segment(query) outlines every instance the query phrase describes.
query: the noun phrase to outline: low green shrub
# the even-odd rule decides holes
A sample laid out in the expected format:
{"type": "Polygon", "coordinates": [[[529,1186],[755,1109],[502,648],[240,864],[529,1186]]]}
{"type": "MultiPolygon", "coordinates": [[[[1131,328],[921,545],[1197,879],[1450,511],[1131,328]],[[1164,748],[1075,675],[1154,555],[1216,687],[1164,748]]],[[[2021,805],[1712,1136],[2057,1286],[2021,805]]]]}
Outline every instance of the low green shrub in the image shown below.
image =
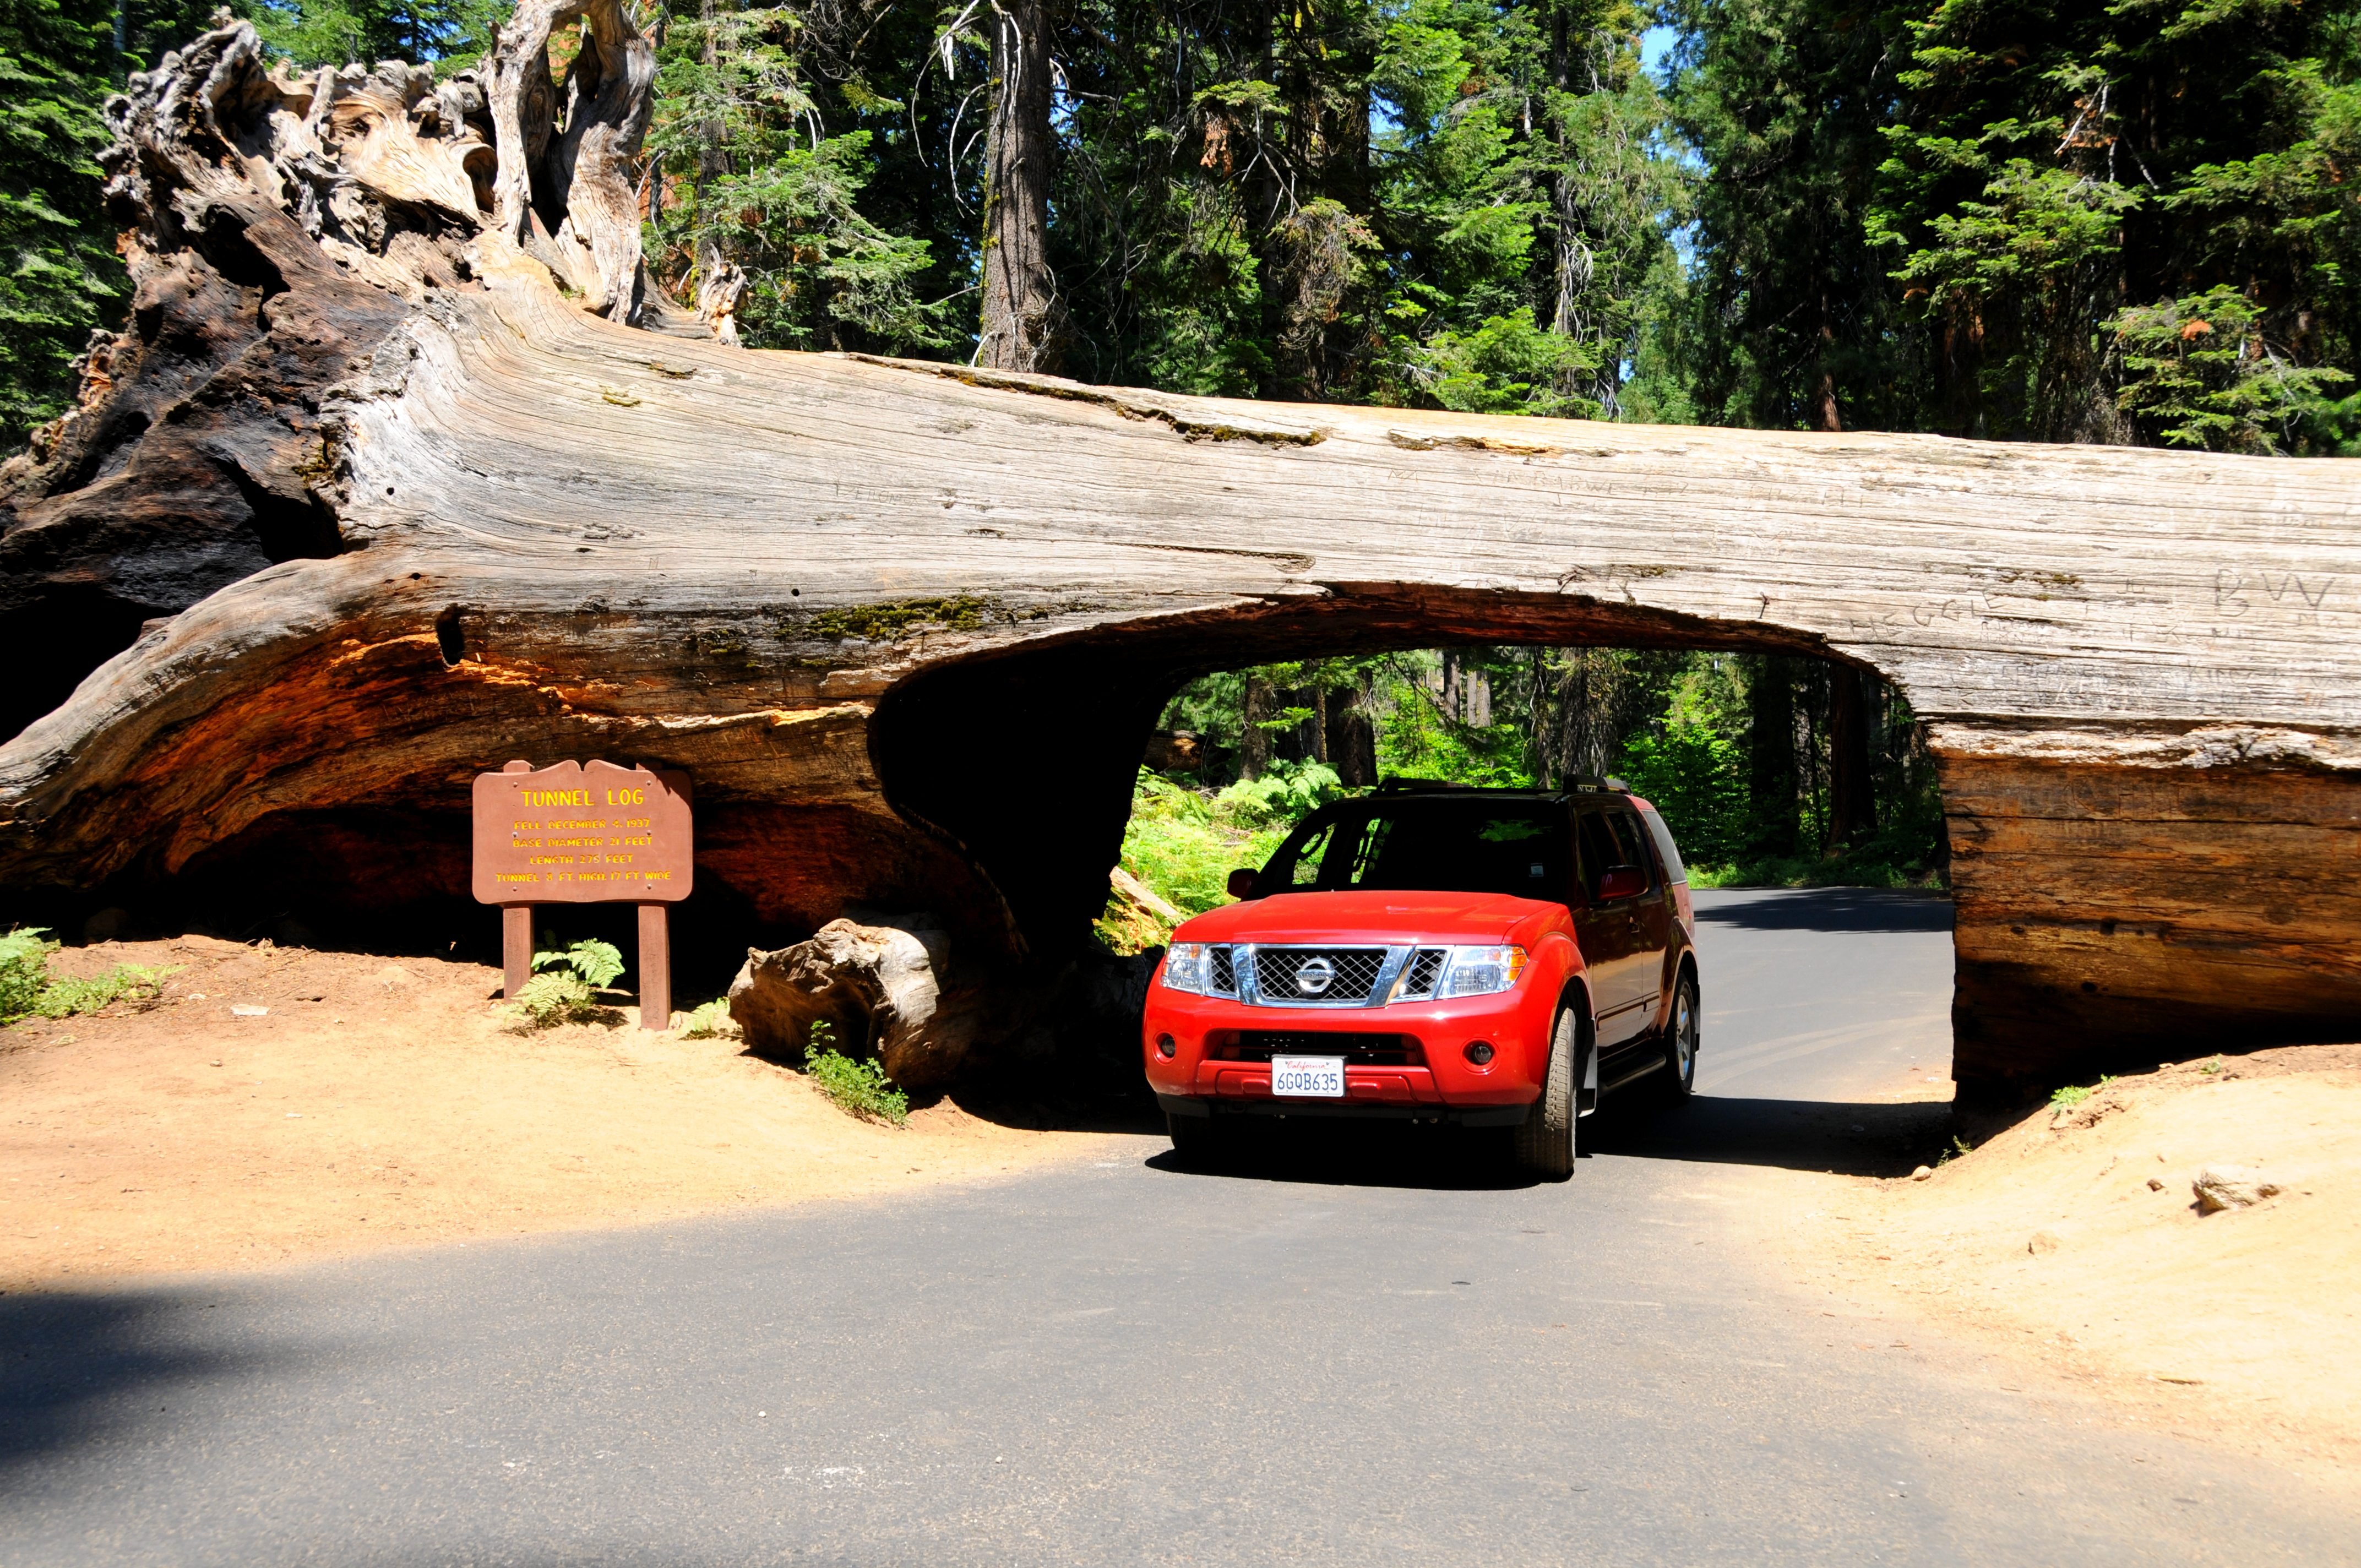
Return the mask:
{"type": "Polygon", "coordinates": [[[893,1084],[878,1060],[850,1058],[835,1047],[834,1029],[826,1020],[815,1020],[807,1033],[805,1070],[818,1090],[849,1114],[900,1127],[907,1124],[908,1096],[893,1084]]]}
{"type": "Polygon", "coordinates": [[[48,956],[58,945],[45,940],[43,928],[16,928],[0,938],[0,1023],[11,1023],[37,1014],[47,983],[46,966],[48,956]]]}
{"type": "Polygon", "coordinates": [[[118,965],[103,976],[88,978],[51,977],[47,970],[48,960],[61,944],[47,938],[45,928],[19,927],[0,937],[0,1025],[11,1025],[27,1017],[60,1018],[96,1013],[118,1000],[147,1001],[160,995],[161,981],[179,966],[154,967],[118,965]]]}
{"type": "Polygon", "coordinates": [[[1692,856],[1687,841],[1680,840],[1692,887],[1822,887],[1849,886],[1905,889],[1942,889],[1949,886],[1945,872],[1926,862],[1924,834],[1907,822],[1892,825],[1862,842],[1833,853],[1749,858],[1719,862],[1692,856]]]}

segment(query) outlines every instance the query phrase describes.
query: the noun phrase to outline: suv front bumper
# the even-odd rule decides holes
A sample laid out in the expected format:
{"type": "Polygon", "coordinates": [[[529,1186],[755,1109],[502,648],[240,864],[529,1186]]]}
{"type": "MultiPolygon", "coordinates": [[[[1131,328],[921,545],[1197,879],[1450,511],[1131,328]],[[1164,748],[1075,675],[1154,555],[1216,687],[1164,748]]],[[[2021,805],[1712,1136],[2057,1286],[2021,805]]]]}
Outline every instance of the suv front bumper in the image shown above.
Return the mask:
{"type": "Polygon", "coordinates": [[[1170,991],[1159,982],[1151,992],[1143,1020],[1143,1063],[1149,1085],[1169,1113],[1193,1116],[1217,1106],[1238,1113],[1274,1115],[1337,1115],[1511,1124],[1541,1094],[1557,998],[1528,984],[1489,996],[1367,1007],[1272,1007],[1170,991]],[[1373,1035],[1395,1035],[1417,1045],[1412,1060],[1364,1060],[1341,1038],[1333,1053],[1346,1057],[1343,1100],[1273,1097],[1268,1062],[1230,1048],[1241,1036],[1284,1036],[1283,1055],[1323,1055],[1323,1036],[1367,1038],[1373,1035]],[[1480,1066],[1466,1058],[1466,1047],[1478,1039],[1493,1046],[1492,1060],[1480,1066]],[[1170,1036],[1173,1054],[1163,1055],[1158,1041],[1170,1036]]]}

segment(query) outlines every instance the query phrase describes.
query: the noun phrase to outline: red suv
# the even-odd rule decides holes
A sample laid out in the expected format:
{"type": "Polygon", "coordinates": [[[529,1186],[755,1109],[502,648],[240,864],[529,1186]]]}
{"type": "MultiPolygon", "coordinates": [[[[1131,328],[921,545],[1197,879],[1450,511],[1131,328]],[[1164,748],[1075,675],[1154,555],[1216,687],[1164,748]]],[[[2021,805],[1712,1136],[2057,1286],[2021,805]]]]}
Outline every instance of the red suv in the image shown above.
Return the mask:
{"type": "Polygon", "coordinates": [[[1192,918],[1178,928],[1149,992],[1144,1022],[1145,1069],[1181,1156],[1210,1155],[1244,1116],[1317,1115],[1419,1120],[1511,1129],[1516,1163],[1532,1173],[1562,1179],[1573,1171],[1576,1123],[1607,1091],[1642,1081],[1680,1098],[1692,1089],[1699,1033],[1694,916],[1684,868],[1670,832],[1653,806],[1610,780],[1554,791],[1473,790],[1389,783],[1373,795],[1325,806],[1309,816],[1261,870],[1233,872],[1229,890],[1242,901],[1192,918]]]}

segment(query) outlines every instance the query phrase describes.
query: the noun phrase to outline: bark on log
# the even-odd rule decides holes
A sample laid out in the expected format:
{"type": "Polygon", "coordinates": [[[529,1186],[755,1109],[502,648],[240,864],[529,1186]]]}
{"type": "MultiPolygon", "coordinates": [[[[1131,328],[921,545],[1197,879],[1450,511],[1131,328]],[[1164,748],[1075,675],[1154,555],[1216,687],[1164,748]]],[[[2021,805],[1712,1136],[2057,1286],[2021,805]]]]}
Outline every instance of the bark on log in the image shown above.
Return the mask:
{"type": "Polygon", "coordinates": [[[936,365],[749,351],[631,329],[612,267],[606,318],[569,298],[493,211],[453,214],[448,170],[481,169],[474,87],[351,72],[274,82],[242,26],[211,33],[131,88],[112,160],[143,305],[78,412],[0,481],[15,611],[67,624],[92,573],[107,605],[167,613],[0,751],[0,886],[29,915],[236,893],[305,909],[464,907],[468,778],[511,757],[598,756],[691,772],[699,807],[698,896],[807,934],[857,905],[943,910],[963,951],[1038,994],[1103,907],[1142,746],[1169,692],[1193,672],[1325,653],[1473,641],[1697,646],[1824,655],[1877,672],[1929,719],[1954,848],[1959,916],[1958,1071],[1967,1079],[2075,1071],[2113,1053],[2351,1034],[2361,1013],[2361,546],[2351,467],[2129,449],[1627,426],[1195,399],[936,365]],[[1048,781],[971,759],[1039,757],[1048,781]],[[315,520],[296,547],[269,543],[287,518],[315,520]]]}

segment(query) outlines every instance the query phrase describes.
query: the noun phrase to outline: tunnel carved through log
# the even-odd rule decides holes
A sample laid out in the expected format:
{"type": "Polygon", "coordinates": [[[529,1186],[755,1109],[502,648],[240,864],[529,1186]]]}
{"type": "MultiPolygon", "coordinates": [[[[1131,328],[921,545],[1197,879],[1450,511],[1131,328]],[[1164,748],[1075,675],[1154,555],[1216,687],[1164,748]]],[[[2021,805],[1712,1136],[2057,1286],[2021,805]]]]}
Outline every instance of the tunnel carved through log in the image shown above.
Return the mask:
{"type": "MultiPolygon", "coordinates": [[[[111,159],[142,305],[72,415],[0,477],[0,554],[66,565],[12,584],[26,614],[55,612],[104,571],[150,581],[206,539],[247,540],[237,575],[210,568],[0,751],[0,884],[23,909],[155,896],[205,878],[383,911],[456,892],[468,777],[510,758],[592,757],[689,770],[697,783],[700,880],[730,891],[752,919],[806,935],[852,906],[938,911],[964,948],[1027,985],[1076,950],[1105,891],[1144,736],[1167,695],[1191,673],[1309,653],[1480,641],[1708,647],[1813,653],[1873,671],[1906,693],[1938,761],[1957,898],[1956,1070],[1967,1080],[2057,1074],[2125,1052],[2351,1034],[2361,1014],[2361,546],[2352,472],[2334,464],[2136,450],[1602,424],[1198,399],[929,364],[745,350],[713,341],[650,291],[631,326],[620,261],[568,285],[552,268],[591,265],[515,219],[368,182],[370,140],[321,110],[367,89],[468,172],[499,143],[483,98],[417,80],[270,79],[243,23],[209,35],[133,83],[111,159]],[[250,543],[269,510],[332,521],[334,536],[276,551],[250,543]]],[[[645,117],[620,100],[600,106],[611,161],[645,117]]]]}

